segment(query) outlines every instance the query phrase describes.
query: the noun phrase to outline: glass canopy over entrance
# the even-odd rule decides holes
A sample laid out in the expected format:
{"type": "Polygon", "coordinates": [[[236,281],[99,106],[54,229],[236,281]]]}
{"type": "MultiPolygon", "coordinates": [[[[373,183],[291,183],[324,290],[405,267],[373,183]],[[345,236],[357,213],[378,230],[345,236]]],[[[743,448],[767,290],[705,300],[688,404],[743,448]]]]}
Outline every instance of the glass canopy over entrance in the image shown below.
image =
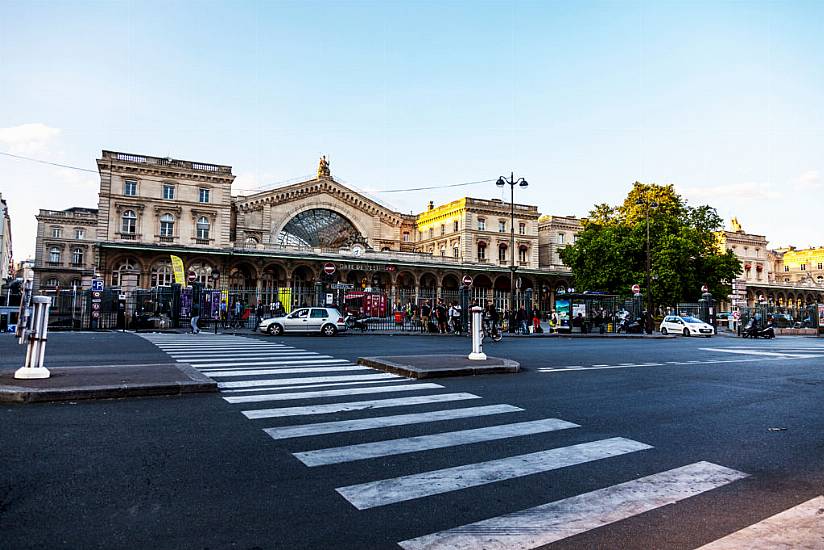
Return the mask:
{"type": "Polygon", "coordinates": [[[299,213],[287,223],[277,237],[277,245],[329,248],[339,248],[362,239],[361,235],[350,221],[336,212],[326,209],[313,209],[299,213]]]}

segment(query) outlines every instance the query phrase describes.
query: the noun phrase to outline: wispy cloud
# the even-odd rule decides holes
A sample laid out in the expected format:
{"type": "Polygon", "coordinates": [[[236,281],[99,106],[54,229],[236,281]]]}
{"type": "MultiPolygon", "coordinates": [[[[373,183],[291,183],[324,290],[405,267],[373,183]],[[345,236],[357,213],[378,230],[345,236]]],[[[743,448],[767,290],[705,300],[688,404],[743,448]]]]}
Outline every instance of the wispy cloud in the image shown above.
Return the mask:
{"type": "Polygon", "coordinates": [[[51,127],[42,123],[28,123],[12,127],[0,128],[0,144],[6,152],[17,154],[30,154],[40,152],[46,149],[51,142],[60,134],[60,129],[51,127]]]}
{"type": "Polygon", "coordinates": [[[824,181],[822,181],[821,175],[818,170],[808,170],[800,175],[794,183],[797,190],[802,191],[818,190],[824,188],[824,181]]]}
{"type": "Polygon", "coordinates": [[[707,202],[711,204],[720,199],[753,200],[773,200],[781,198],[782,194],[774,189],[772,185],[766,183],[746,182],[738,183],[726,184],[702,187],[688,187],[680,188],[679,191],[692,202],[707,202]]]}

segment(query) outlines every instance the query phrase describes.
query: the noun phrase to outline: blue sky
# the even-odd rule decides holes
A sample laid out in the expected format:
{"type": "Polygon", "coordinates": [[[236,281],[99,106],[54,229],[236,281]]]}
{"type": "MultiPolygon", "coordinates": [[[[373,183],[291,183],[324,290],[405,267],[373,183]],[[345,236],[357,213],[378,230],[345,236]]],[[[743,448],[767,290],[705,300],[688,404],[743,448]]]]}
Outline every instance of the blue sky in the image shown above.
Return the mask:
{"type": "MultiPolygon", "coordinates": [[[[253,188],[314,173],[320,153],[331,157],[332,174],[404,211],[421,211],[429,200],[444,202],[465,194],[485,198],[502,196],[493,183],[461,188],[387,194],[379,191],[493,179],[512,170],[531,183],[515,200],[537,205],[543,213],[585,216],[595,202],[619,203],[634,181],[671,183],[694,204],[712,203],[726,219],[735,214],[746,230],[766,235],[773,245],[824,245],[824,227],[816,210],[824,201],[824,34],[824,3],[777,1],[747,2],[489,2],[23,2],[0,0],[0,150],[91,168],[102,148],[232,165],[237,176],[236,189],[253,188]]],[[[17,259],[33,253],[36,209],[97,205],[96,175],[0,158],[0,190],[10,203],[17,259]]]]}

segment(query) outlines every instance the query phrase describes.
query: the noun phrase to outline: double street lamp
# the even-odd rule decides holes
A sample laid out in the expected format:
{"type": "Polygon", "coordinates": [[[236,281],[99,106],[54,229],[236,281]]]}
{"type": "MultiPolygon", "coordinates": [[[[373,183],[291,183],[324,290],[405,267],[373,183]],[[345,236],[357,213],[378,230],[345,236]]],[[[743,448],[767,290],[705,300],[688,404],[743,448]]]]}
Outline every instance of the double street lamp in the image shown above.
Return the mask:
{"type": "MultiPolygon", "coordinates": [[[[654,209],[658,207],[658,203],[653,200],[649,200],[645,197],[637,199],[636,204],[645,206],[646,232],[646,283],[645,283],[647,295],[647,323],[649,324],[652,317],[652,312],[653,304],[651,286],[651,266],[650,243],[650,209],[654,209]]],[[[644,328],[649,332],[649,327],[644,328]]]]}
{"type": "Polygon", "coordinates": [[[509,312],[510,318],[509,320],[510,332],[514,332],[514,326],[512,322],[514,318],[515,298],[515,273],[517,269],[515,261],[515,240],[514,225],[515,221],[514,214],[514,187],[517,185],[522,188],[528,187],[528,182],[523,178],[516,180],[514,178],[514,172],[512,172],[508,180],[503,176],[499,177],[496,183],[497,186],[502,188],[506,185],[509,185],[511,189],[510,212],[510,248],[511,254],[510,277],[510,303],[509,312]]]}

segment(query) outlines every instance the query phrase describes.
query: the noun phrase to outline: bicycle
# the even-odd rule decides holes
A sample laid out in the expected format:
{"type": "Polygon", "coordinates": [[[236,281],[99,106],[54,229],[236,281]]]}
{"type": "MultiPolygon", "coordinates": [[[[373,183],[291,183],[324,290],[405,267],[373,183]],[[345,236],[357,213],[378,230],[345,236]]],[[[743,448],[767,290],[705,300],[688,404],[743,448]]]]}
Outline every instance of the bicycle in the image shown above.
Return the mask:
{"type": "Polygon", "coordinates": [[[497,323],[487,320],[482,325],[482,341],[486,340],[488,336],[493,342],[499,342],[502,338],[502,333],[497,323]]]}

